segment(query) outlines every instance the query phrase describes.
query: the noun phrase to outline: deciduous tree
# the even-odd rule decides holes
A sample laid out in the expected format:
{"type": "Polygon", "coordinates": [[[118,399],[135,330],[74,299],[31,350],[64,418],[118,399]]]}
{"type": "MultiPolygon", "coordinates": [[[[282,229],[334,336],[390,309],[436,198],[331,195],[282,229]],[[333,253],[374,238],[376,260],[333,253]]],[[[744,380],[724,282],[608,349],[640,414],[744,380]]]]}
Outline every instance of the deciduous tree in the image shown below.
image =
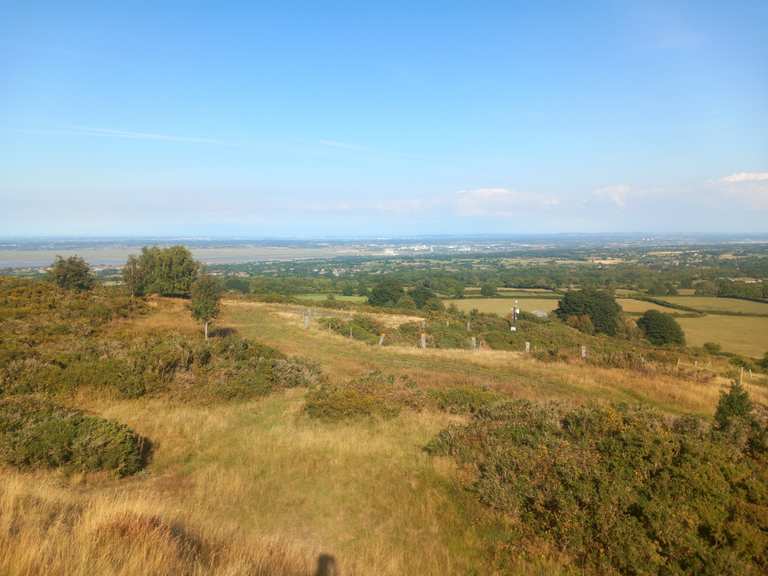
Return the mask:
{"type": "Polygon", "coordinates": [[[208,330],[210,322],[216,318],[220,312],[220,307],[221,287],[217,280],[211,276],[203,273],[192,285],[191,290],[191,302],[190,307],[193,317],[197,320],[203,322],[203,328],[206,340],[208,339],[208,330]]]}

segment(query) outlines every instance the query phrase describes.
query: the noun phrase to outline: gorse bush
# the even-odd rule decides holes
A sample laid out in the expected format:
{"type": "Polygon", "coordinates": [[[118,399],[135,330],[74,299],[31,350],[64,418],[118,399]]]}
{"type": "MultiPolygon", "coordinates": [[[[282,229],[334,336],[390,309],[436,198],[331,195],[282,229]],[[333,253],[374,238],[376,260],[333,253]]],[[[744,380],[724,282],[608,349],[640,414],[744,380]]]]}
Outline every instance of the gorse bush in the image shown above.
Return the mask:
{"type": "Polygon", "coordinates": [[[454,456],[472,472],[472,488],[480,500],[506,517],[510,556],[527,542],[545,541],[569,554],[583,570],[607,574],[764,574],[768,568],[768,464],[764,452],[743,450],[718,432],[708,432],[696,418],[687,417],[672,421],[652,411],[622,407],[594,407],[572,408],[555,404],[543,405],[520,401],[480,409],[468,426],[449,427],[427,446],[432,453],[454,456]]]}
{"type": "Polygon", "coordinates": [[[337,421],[358,418],[391,418],[398,415],[402,408],[407,407],[418,409],[424,405],[424,393],[413,381],[406,377],[397,378],[391,375],[386,375],[378,371],[373,371],[343,384],[338,384],[326,382],[308,392],[305,410],[310,417],[328,421],[337,421]]]}
{"type": "Polygon", "coordinates": [[[64,467],[71,470],[84,471],[109,470],[121,476],[133,474],[144,468],[150,446],[147,440],[139,436],[124,425],[36,399],[0,399],[0,458],[3,462],[22,468],[49,468],[64,467]]]}
{"type": "Polygon", "coordinates": [[[428,393],[429,397],[435,404],[438,409],[451,413],[463,414],[468,413],[473,413],[482,408],[490,405],[501,400],[504,397],[495,392],[477,387],[469,386],[430,390],[428,393]]]}
{"type": "Polygon", "coordinates": [[[147,335],[129,335],[109,329],[113,320],[134,317],[147,311],[146,304],[112,289],[98,288],[87,292],[67,291],[47,282],[0,278],[0,375],[0,395],[39,394],[50,396],[69,394],[81,388],[132,398],[162,392],[171,392],[180,399],[193,400],[251,398],[282,388],[316,383],[320,372],[312,365],[286,357],[272,348],[234,336],[218,338],[206,344],[203,340],[165,331],[147,335]]]}

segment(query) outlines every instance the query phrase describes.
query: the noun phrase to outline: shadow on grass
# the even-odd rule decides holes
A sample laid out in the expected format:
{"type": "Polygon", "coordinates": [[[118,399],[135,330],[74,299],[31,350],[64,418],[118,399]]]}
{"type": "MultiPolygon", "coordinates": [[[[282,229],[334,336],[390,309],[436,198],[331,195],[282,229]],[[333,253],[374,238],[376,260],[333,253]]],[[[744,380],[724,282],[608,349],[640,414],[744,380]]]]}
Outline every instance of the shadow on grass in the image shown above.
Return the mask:
{"type": "Polygon", "coordinates": [[[323,553],[318,556],[317,569],[314,576],[340,576],[340,572],[335,557],[332,555],[323,553]]]}

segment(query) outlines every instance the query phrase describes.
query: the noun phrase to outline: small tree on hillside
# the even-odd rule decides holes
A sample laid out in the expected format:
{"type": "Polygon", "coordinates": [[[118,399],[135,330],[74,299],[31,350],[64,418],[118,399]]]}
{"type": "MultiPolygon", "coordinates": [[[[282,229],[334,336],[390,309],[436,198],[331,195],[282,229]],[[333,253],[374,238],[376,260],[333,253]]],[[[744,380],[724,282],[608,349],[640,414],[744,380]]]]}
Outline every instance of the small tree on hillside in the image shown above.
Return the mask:
{"type": "Polygon", "coordinates": [[[722,393],[714,417],[715,421],[713,431],[715,435],[726,439],[731,443],[753,454],[766,454],[768,450],[768,424],[766,424],[765,417],[760,418],[755,412],[755,408],[745,388],[737,381],[733,381],[728,392],[722,393]]]}
{"type": "Polygon", "coordinates": [[[736,421],[741,421],[749,418],[754,408],[747,392],[738,381],[733,381],[729,390],[730,391],[722,393],[714,416],[716,427],[720,430],[726,430],[732,426],[736,421]]]}
{"type": "Polygon", "coordinates": [[[202,322],[206,341],[208,338],[208,331],[209,323],[219,315],[220,311],[220,306],[221,288],[218,282],[212,277],[206,274],[202,274],[192,285],[191,290],[191,302],[190,307],[193,317],[197,320],[202,322]]]}
{"type": "Polygon", "coordinates": [[[49,272],[51,279],[61,288],[69,290],[89,290],[94,286],[95,282],[94,276],[90,268],[83,258],[76,256],[65,258],[58,255],[49,272]]]}
{"type": "Polygon", "coordinates": [[[685,345],[685,337],[682,329],[679,324],[671,315],[655,310],[647,310],[637,322],[638,327],[642,330],[644,335],[652,344],[661,346],[669,344],[680,345],[685,345]]]}
{"type": "Polygon", "coordinates": [[[489,283],[486,283],[481,286],[480,294],[485,297],[493,297],[498,295],[497,287],[493,284],[489,283]]]}

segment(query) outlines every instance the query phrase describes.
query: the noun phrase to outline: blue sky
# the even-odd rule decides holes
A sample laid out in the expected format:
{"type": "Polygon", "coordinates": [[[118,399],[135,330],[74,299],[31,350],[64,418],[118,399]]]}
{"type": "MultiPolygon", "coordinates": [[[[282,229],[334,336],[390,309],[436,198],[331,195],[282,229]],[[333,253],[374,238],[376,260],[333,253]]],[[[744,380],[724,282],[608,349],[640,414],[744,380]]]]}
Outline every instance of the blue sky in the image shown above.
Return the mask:
{"type": "Polygon", "coordinates": [[[38,2],[0,2],[0,235],[203,235],[296,236],[390,234],[573,232],[768,232],[768,2],[754,2],[346,2],[38,2]]]}

